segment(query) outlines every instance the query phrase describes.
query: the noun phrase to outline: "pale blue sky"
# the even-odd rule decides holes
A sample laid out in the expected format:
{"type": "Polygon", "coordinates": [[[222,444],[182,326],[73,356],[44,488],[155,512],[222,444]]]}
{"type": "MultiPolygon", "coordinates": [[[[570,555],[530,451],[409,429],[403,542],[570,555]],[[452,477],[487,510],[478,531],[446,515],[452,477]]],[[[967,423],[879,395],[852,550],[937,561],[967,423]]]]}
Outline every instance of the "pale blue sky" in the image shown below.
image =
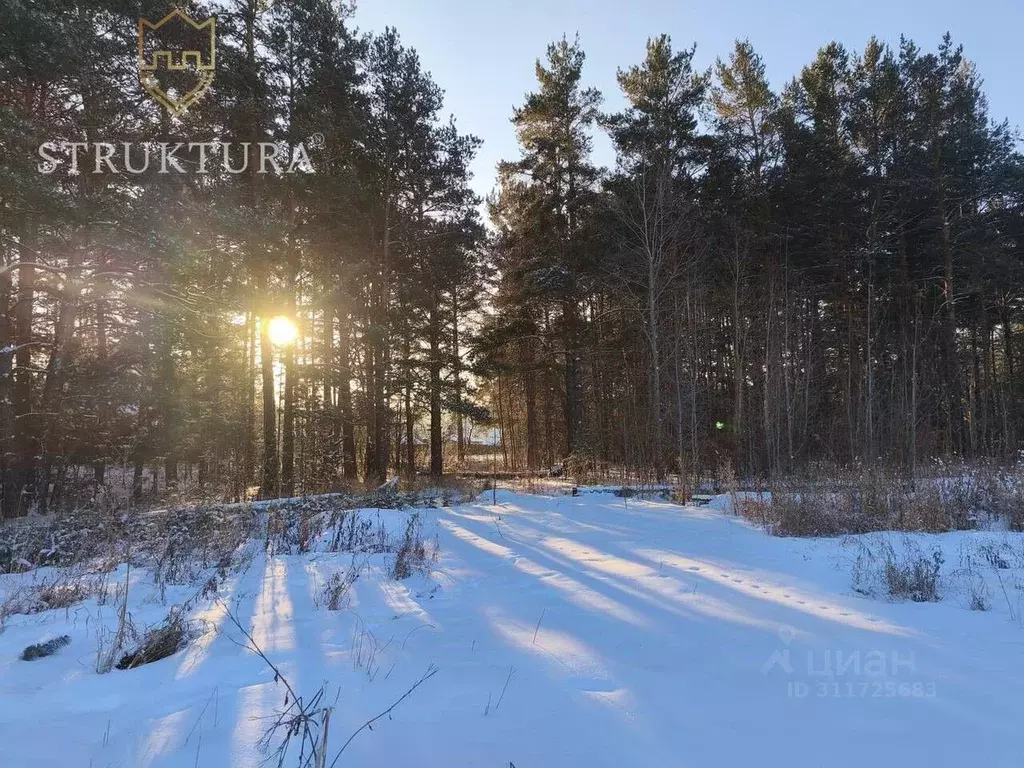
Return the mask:
{"type": "MultiPolygon", "coordinates": [[[[535,85],[534,63],[552,40],[578,33],[587,56],[583,80],[603,91],[606,109],[621,105],[615,78],[616,70],[640,61],[647,37],[668,32],[679,49],[697,42],[696,62],[702,69],[729,52],[735,38],[748,38],[764,59],[773,85],[777,90],[813,58],[818,48],[833,39],[860,51],[872,33],[893,45],[904,33],[925,50],[934,50],[947,30],[964,46],[967,56],[976,61],[985,80],[993,118],[1008,118],[1015,125],[1024,125],[1024,64],[1018,51],[1024,35],[1024,0],[739,0],[359,0],[354,23],[363,30],[379,30],[388,25],[397,27],[404,41],[418,50],[424,67],[446,92],[446,109],[455,115],[462,131],[476,134],[485,141],[475,164],[474,187],[483,195],[493,187],[496,161],[517,156],[516,138],[509,120],[512,110],[535,85]]],[[[597,162],[608,166],[613,160],[610,145],[602,136],[595,143],[597,162]]]]}

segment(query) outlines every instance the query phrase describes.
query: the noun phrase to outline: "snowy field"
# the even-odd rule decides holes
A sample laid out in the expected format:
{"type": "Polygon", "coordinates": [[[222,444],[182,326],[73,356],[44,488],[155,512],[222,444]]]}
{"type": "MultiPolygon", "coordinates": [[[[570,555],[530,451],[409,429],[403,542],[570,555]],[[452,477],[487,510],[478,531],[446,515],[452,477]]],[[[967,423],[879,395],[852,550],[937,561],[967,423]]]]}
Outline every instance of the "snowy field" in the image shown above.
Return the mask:
{"type": "MultiPolygon", "coordinates": [[[[215,594],[196,597],[196,585],[155,585],[152,573],[121,567],[105,575],[114,593],[57,610],[8,615],[0,640],[0,764],[6,766],[222,768],[260,766],[277,745],[261,752],[261,738],[290,699],[284,684],[227,615],[229,611],[304,702],[323,688],[322,702],[331,707],[327,766],[356,731],[436,669],[390,713],[354,737],[334,765],[527,768],[654,766],[1019,766],[1024,764],[1024,633],[1020,610],[1024,535],[991,532],[808,539],[772,538],[714,505],[698,509],[604,494],[532,496],[504,491],[467,506],[421,510],[424,538],[440,546],[429,573],[389,579],[390,555],[319,551],[269,555],[262,541],[250,541],[251,561],[229,571],[215,594]],[[187,601],[197,637],[171,657],[133,669],[97,673],[97,643],[117,625],[122,583],[128,583],[128,610],[136,627],[159,623],[172,604],[187,601]],[[895,602],[872,580],[874,553],[886,545],[940,554],[939,602],[895,602]],[[72,641],[55,655],[29,662],[19,658],[24,646],[66,634],[72,641]],[[324,585],[355,568],[360,574],[335,611],[324,604],[324,585]]],[[[0,577],[0,601],[53,575],[52,568],[0,577]]],[[[409,513],[383,509],[389,530],[401,531],[409,513]]],[[[284,765],[299,765],[294,751],[284,765]]]]}

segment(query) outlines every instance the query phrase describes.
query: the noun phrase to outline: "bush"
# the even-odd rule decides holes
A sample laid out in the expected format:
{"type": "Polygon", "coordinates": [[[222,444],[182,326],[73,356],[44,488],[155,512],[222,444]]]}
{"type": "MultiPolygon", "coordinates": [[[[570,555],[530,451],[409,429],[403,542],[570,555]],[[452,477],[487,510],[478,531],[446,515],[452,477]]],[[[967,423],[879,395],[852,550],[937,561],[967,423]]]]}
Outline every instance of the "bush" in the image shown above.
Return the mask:
{"type": "Polygon", "coordinates": [[[87,562],[97,570],[109,570],[122,561],[124,542],[130,542],[132,559],[138,564],[153,567],[159,574],[159,580],[169,583],[188,583],[197,571],[217,561],[225,550],[232,551],[248,537],[256,519],[253,509],[245,507],[221,506],[154,510],[140,515],[137,510],[117,511],[98,505],[46,517],[25,519],[17,524],[0,527],[0,573],[28,570],[42,566],[66,566],[87,562]]]}
{"type": "Polygon", "coordinates": [[[113,516],[97,510],[77,510],[50,518],[28,518],[11,525],[0,527],[0,573],[10,573],[29,570],[43,565],[66,566],[89,557],[103,545],[116,538],[120,531],[119,521],[113,516]]]}
{"type": "Polygon", "coordinates": [[[0,630],[8,616],[19,614],[33,614],[55,609],[68,608],[99,592],[99,584],[91,580],[82,581],[63,574],[41,583],[23,585],[10,589],[0,606],[0,630]]]}
{"type": "Polygon", "coordinates": [[[762,495],[737,497],[735,510],[744,518],[762,527],[771,535],[788,537],[835,536],[847,532],[836,509],[836,500],[830,495],[803,490],[788,489],[784,486],[778,486],[769,497],[762,495]]]}
{"type": "Polygon", "coordinates": [[[894,469],[864,468],[823,470],[812,478],[790,478],[775,482],[769,502],[740,499],[733,508],[774,535],[791,536],[828,536],[894,530],[930,532],[943,532],[976,529],[990,517],[1005,519],[1011,530],[1024,531],[1024,472],[1019,469],[998,472],[988,465],[945,464],[938,462],[928,472],[929,478],[912,481],[894,469]]]}
{"type": "Polygon", "coordinates": [[[868,596],[874,596],[882,591],[890,597],[899,600],[909,599],[915,602],[936,602],[940,600],[939,581],[944,558],[940,548],[934,548],[930,554],[925,554],[911,539],[904,539],[902,554],[897,553],[890,542],[884,540],[873,546],[862,541],[858,544],[860,549],[853,568],[853,591],[868,596]]]}
{"type": "Polygon", "coordinates": [[[1017,532],[1024,532],[1024,500],[1019,505],[1015,505],[1007,516],[1010,530],[1017,532]]]}
{"type": "Polygon", "coordinates": [[[343,551],[360,552],[371,554],[389,551],[388,534],[386,527],[378,516],[376,523],[368,517],[361,516],[358,511],[345,510],[333,515],[331,523],[334,533],[328,546],[328,551],[335,552],[343,551]]]}
{"type": "Polygon", "coordinates": [[[846,532],[834,510],[829,508],[829,500],[826,496],[803,493],[773,493],[770,505],[771,511],[769,530],[773,535],[801,537],[812,536],[835,536],[846,532]]]}
{"type": "Polygon", "coordinates": [[[970,586],[969,595],[969,608],[973,611],[989,611],[990,605],[987,594],[984,587],[984,583],[972,582],[970,586]]]}
{"type": "Polygon", "coordinates": [[[397,580],[403,580],[416,573],[428,573],[432,564],[432,558],[422,538],[422,532],[418,512],[409,516],[403,537],[399,545],[391,572],[392,577],[397,580]]]}
{"type": "Polygon", "coordinates": [[[1017,532],[1024,532],[1024,478],[1020,477],[1021,473],[1019,469],[1015,472],[1000,472],[990,483],[990,499],[989,512],[1006,520],[1009,530],[1017,532]]]}
{"type": "Polygon", "coordinates": [[[411,479],[403,479],[401,483],[404,492],[399,495],[407,506],[449,506],[470,503],[487,488],[487,482],[479,478],[448,475],[439,478],[433,477],[418,477],[411,479]]]}
{"type": "Polygon", "coordinates": [[[221,572],[229,565],[234,555],[254,530],[256,519],[251,510],[234,508],[213,507],[175,510],[158,513],[142,533],[135,548],[134,559],[154,568],[154,581],[162,587],[167,584],[192,584],[202,571],[215,565],[221,572]]]}
{"type": "Polygon", "coordinates": [[[185,646],[191,637],[188,625],[182,617],[180,610],[172,609],[164,624],[147,632],[135,648],[124,654],[116,664],[116,668],[122,670],[131,669],[169,657],[185,646]]]}
{"type": "Polygon", "coordinates": [[[896,512],[893,528],[908,530],[932,532],[945,532],[953,529],[952,516],[944,501],[941,489],[935,483],[927,483],[905,493],[896,512]]]}
{"type": "Polygon", "coordinates": [[[278,506],[274,506],[269,509],[267,520],[266,547],[268,554],[299,554],[309,552],[326,527],[328,520],[327,510],[321,503],[321,499],[310,499],[278,506]]]}
{"type": "Polygon", "coordinates": [[[938,581],[943,559],[941,551],[937,549],[933,551],[930,558],[917,551],[910,552],[902,559],[897,558],[890,548],[890,554],[885,563],[885,577],[890,595],[898,599],[908,598],[915,602],[936,602],[940,599],[938,591],[938,581]]]}
{"type": "Polygon", "coordinates": [[[35,612],[54,609],[67,608],[85,600],[96,592],[95,584],[69,580],[56,579],[50,582],[44,583],[37,587],[36,594],[38,604],[31,612],[35,612]]]}
{"type": "Polygon", "coordinates": [[[358,578],[361,570],[361,564],[357,564],[354,560],[346,571],[333,573],[321,589],[318,598],[318,604],[332,611],[340,610],[345,605],[348,592],[358,578]]]}

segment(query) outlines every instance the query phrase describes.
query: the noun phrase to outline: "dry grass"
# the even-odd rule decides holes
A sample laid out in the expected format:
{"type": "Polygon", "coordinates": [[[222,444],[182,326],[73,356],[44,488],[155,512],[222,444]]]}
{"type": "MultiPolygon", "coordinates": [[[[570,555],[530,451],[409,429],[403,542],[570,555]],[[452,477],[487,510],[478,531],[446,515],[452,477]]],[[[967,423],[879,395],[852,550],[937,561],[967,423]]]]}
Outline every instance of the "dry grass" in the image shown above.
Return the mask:
{"type": "Polygon", "coordinates": [[[885,563],[885,579],[890,596],[899,599],[909,599],[915,602],[937,602],[939,598],[938,583],[942,560],[941,551],[935,550],[930,558],[919,552],[907,552],[902,559],[897,557],[891,552],[885,563]]]}
{"type": "Polygon", "coordinates": [[[939,589],[941,570],[945,560],[942,551],[936,547],[927,554],[911,539],[905,537],[901,550],[897,551],[888,540],[879,540],[872,543],[862,543],[853,569],[853,590],[867,596],[876,596],[881,593],[895,600],[910,600],[914,602],[937,602],[941,598],[939,589]]]}
{"type": "Polygon", "coordinates": [[[317,596],[317,605],[332,611],[340,610],[347,605],[349,592],[351,588],[358,579],[366,561],[357,562],[354,557],[347,570],[334,572],[320,590],[317,596]]]}
{"type": "Polygon", "coordinates": [[[50,610],[67,609],[93,596],[98,596],[102,588],[101,582],[96,579],[86,578],[70,571],[60,572],[39,583],[20,584],[9,589],[0,605],[0,631],[2,631],[8,618],[13,615],[41,613],[50,610]]]}
{"type": "Polygon", "coordinates": [[[176,608],[171,610],[163,624],[146,632],[138,643],[129,651],[123,654],[115,667],[121,670],[131,669],[169,657],[185,646],[188,642],[192,633],[180,610],[176,608]]]}
{"type": "Polygon", "coordinates": [[[738,498],[736,508],[743,517],[762,527],[773,536],[835,536],[845,532],[837,517],[833,499],[827,496],[789,490],[779,490],[772,493],[770,497],[760,495],[738,498]]]}
{"type": "Polygon", "coordinates": [[[334,552],[348,551],[372,554],[390,551],[389,546],[389,535],[387,529],[379,515],[375,519],[354,510],[345,510],[333,515],[329,528],[334,531],[327,546],[327,551],[334,552]]]}
{"type": "Polygon", "coordinates": [[[403,580],[417,573],[428,575],[436,559],[437,547],[428,545],[422,538],[422,527],[418,513],[413,513],[408,519],[405,531],[397,549],[391,571],[391,576],[397,580],[403,580]]]}
{"type": "Polygon", "coordinates": [[[31,570],[43,566],[66,567],[80,565],[92,571],[108,571],[123,561],[123,542],[133,541],[132,553],[137,565],[151,567],[159,574],[158,579],[170,583],[190,583],[198,571],[218,561],[225,551],[231,551],[250,536],[258,517],[249,507],[229,506],[154,510],[143,512],[136,509],[116,510],[97,505],[43,518],[31,518],[0,526],[0,573],[31,570]]]}
{"type": "Polygon", "coordinates": [[[936,533],[977,528],[991,518],[1002,518],[1012,530],[1024,530],[1024,468],[997,470],[987,465],[936,465],[930,478],[911,481],[898,473],[883,469],[862,469],[850,472],[835,471],[811,478],[794,478],[776,481],[768,502],[763,499],[739,498],[734,509],[776,536],[831,536],[891,530],[930,532],[936,533]]]}
{"type": "Polygon", "coordinates": [[[111,671],[122,654],[125,647],[130,644],[136,642],[141,635],[133,623],[131,615],[126,612],[119,617],[117,629],[111,629],[102,624],[98,627],[96,635],[96,646],[95,669],[98,674],[105,674],[111,671]]]}
{"type": "Polygon", "coordinates": [[[73,581],[65,582],[56,581],[44,584],[37,588],[36,594],[38,601],[38,606],[31,612],[65,608],[69,607],[83,601],[95,593],[95,587],[91,584],[73,581]]]}
{"type": "Polygon", "coordinates": [[[414,506],[450,506],[470,503],[483,492],[486,486],[486,482],[479,478],[447,475],[440,478],[418,477],[401,481],[400,490],[420,497],[425,502],[414,506]]]}

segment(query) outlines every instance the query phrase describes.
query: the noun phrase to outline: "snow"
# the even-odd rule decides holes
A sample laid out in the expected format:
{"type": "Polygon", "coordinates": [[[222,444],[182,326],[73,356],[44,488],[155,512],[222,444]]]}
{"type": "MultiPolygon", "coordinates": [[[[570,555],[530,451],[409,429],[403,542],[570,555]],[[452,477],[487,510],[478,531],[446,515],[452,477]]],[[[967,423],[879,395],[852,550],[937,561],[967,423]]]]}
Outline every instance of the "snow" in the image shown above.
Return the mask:
{"type": "MultiPolygon", "coordinates": [[[[248,569],[230,576],[216,599],[197,600],[193,613],[207,631],[169,659],[127,671],[95,672],[97,627],[116,624],[117,599],[9,618],[0,639],[0,737],[4,766],[165,766],[172,768],[259,766],[265,758],[257,743],[286,697],[283,686],[224,614],[228,606],[300,696],[310,697],[323,685],[333,706],[328,764],[351,733],[393,703],[435,664],[439,670],[386,717],[353,739],[337,766],[479,766],[531,768],[578,766],[1018,766],[1024,763],[1020,724],[1024,718],[1024,631],[1017,608],[1024,534],[992,533],[804,539],[772,538],[714,504],[699,508],[604,494],[537,496],[499,491],[494,505],[488,492],[473,505],[422,511],[427,536],[437,535],[441,555],[430,575],[389,581],[386,555],[370,555],[343,611],[326,611],[317,598],[321,586],[354,559],[350,553],[267,554],[259,541],[248,569]],[[941,603],[894,602],[854,592],[852,573],[859,557],[884,541],[944,552],[941,603]],[[961,588],[965,554],[989,547],[1006,552],[1006,568],[978,568],[990,594],[991,611],[968,611],[961,588]],[[72,644],[51,657],[25,663],[17,658],[26,645],[67,633],[72,644]]],[[[163,599],[146,571],[132,569],[128,601],[135,624],[152,625],[196,588],[169,586],[163,599]]],[[[45,579],[52,568],[0,578],[0,600],[25,581],[45,579]]],[[[402,530],[407,512],[383,510],[390,529],[402,530]]],[[[125,566],[106,576],[112,585],[125,581],[125,566]]]]}

